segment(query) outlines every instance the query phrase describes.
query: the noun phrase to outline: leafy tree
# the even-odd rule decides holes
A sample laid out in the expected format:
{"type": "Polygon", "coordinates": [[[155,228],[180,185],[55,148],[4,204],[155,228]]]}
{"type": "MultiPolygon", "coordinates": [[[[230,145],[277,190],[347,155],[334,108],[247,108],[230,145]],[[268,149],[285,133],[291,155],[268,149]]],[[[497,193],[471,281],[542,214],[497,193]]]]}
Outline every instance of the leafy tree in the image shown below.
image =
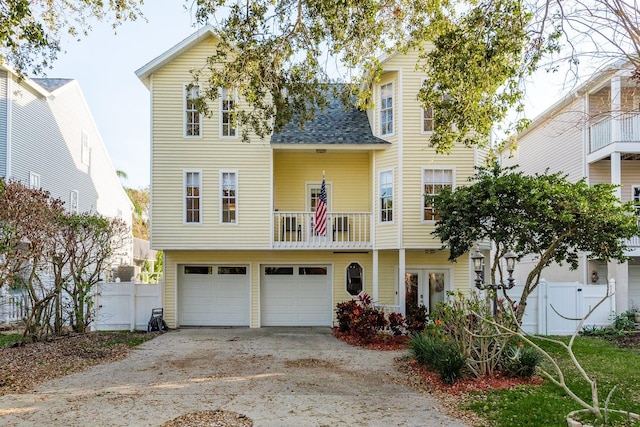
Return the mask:
{"type": "MultiPolygon", "coordinates": [[[[190,3],[199,23],[214,23],[220,43],[203,68],[193,70],[194,83],[204,83],[202,97],[196,103],[201,111],[208,112],[208,101],[217,99],[219,87],[236,87],[243,102],[234,110],[233,118],[247,141],[251,130],[261,138],[294,119],[301,125],[327,104],[327,97],[338,88],[327,84],[334,80],[350,82],[340,93],[344,102],[370,108],[373,101],[372,85],[381,75],[380,56],[418,48],[421,57],[416,67],[425,73],[425,84],[416,96],[425,107],[433,107],[437,117],[435,131],[429,142],[438,152],[447,153],[455,142],[470,145],[487,145],[491,125],[504,120],[510,110],[522,111],[523,79],[540,67],[554,71],[559,63],[569,63],[575,69],[580,63],[580,52],[584,52],[592,63],[594,58],[627,58],[637,66],[640,62],[640,36],[637,4],[626,0],[579,0],[569,3],[558,0],[539,0],[528,2],[517,0],[414,0],[399,2],[372,0],[274,0],[201,0],[190,3]]],[[[520,116],[508,129],[520,130],[529,123],[520,116]]]]}
{"type": "Polygon", "coordinates": [[[61,43],[63,36],[78,38],[86,36],[91,29],[90,20],[109,21],[114,29],[124,22],[142,17],[139,7],[143,0],[84,0],[80,1],[66,0],[5,0],[0,3],[0,63],[6,61],[22,73],[29,71],[34,74],[39,74],[55,60],[61,49],[61,43]]]}
{"type": "Polygon", "coordinates": [[[125,188],[125,190],[134,207],[133,214],[133,223],[132,230],[134,237],[142,239],[149,240],[150,194],[149,186],[139,189],[125,188]]]}
{"type": "Polygon", "coordinates": [[[7,286],[23,290],[28,302],[28,310],[23,339],[38,340],[50,332],[50,322],[52,306],[58,291],[42,273],[51,255],[51,244],[57,232],[56,219],[64,213],[63,202],[54,198],[46,191],[39,189],[30,189],[17,182],[0,180],[0,286],[7,286]]]}
{"type": "Polygon", "coordinates": [[[531,177],[515,171],[515,167],[503,168],[496,164],[487,168],[480,168],[473,179],[473,184],[452,190],[444,189],[433,200],[441,219],[437,221],[434,233],[450,251],[449,260],[454,261],[467,252],[479,241],[490,240],[495,244],[495,256],[490,266],[490,278],[493,284],[503,280],[500,259],[511,249],[520,257],[532,254],[538,262],[527,276],[523,292],[516,311],[518,321],[522,320],[528,295],[537,287],[543,269],[552,263],[567,264],[573,269],[577,268],[580,254],[586,252],[591,259],[624,260],[628,239],[640,233],[633,203],[621,203],[614,193],[616,186],[609,184],[588,185],[584,179],[574,183],[561,174],[537,174],[531,177]]]}

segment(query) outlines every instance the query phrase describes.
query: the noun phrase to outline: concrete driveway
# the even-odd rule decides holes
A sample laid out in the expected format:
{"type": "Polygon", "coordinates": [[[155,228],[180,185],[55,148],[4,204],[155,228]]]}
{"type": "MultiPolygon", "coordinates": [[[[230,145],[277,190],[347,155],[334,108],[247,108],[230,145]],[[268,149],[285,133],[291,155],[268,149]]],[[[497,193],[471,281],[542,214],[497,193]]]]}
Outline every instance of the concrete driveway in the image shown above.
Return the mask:
{"type": "Polygon", "coordinates": [[[328,328],[213,328],[209,329],[182,329],[164,334],[137,347],[127,359],[118,362],[96,366],[88,370],[42,384],[31,394],[7,395],[0,398],[0,425],[8,426],[158,426],[183,414],[196,411],[223,409],[244,414],[253,420],[255,426],[463,426],[464,424],[439,412],[437,402],[428,395],[405,386],[400,379],[402,375],[394,369],[393,359],[405,352],[380,352],[349,346],[333,338],[328,328]]]}

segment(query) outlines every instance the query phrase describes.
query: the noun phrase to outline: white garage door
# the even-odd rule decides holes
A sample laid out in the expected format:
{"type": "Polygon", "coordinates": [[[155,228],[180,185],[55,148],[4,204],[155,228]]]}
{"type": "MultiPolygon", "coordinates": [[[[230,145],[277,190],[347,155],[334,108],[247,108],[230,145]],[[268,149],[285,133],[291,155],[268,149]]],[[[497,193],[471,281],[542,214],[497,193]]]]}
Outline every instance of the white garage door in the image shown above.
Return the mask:
{"type": "Polygon", "coordinates": [[[250,319],[250,298],[249,271],[246,266],[226,266],[222,265],[204,266],[181,265],[179,283],[179,326],[248,326],[250,319]]]}
{"type": "Polygon", "coordinates": [[[266,326],[331,326],[333,317],[332,308],[331,275],[329,266],[267,266],[262,270],[261,291],[261,325],[266,326]]]}

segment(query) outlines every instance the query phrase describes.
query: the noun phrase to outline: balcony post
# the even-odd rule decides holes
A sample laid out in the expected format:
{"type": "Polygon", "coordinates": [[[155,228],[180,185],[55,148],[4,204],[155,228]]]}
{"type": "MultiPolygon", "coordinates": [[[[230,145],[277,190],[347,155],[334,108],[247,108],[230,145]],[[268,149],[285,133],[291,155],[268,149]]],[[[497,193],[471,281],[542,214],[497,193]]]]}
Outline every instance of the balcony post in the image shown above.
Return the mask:
{"type": "Polygon", "coordinates": [[[373,250],[372,269],[372,298],[374,302],[378,302],[379,296],[378,276],[379,256],[378,250],[373,250]]]}
{"type": "Polygon", "coordinates": [[[611,90],[610,94],[612,126],[611,131],[612,142],[616,142],[621,140],[621,77],[618,75],[614,75],[611,80],[611,90]]]}
{"type": "Polygon", "coordinates": [[[621,191],[621,156],[620,152],[612,152],[611,155],[611,166],[610,164],[611,170],[610,169],[611,177],[611,184],[619,186],[614,190],[614,193],[620,200],[622,196],[621,191]]]}
{"type": "Polygon", "coordinates": [[[405,281],[406,267],[406,258],[405,249],[399,249],[399,258],[398,281],[398,304],[400,309],[400,313],[404,316],[406,316],[406,285],[405,281]]]}

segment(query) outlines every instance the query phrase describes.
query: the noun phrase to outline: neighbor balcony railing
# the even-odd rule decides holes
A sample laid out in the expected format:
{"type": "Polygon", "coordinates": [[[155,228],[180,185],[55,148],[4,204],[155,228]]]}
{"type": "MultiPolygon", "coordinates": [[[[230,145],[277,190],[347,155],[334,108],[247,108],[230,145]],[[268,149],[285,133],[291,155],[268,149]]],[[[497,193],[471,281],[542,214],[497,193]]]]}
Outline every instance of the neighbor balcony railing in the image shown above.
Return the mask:
{"type": "Polygon", "coordinates": [[[613,143],[618,142],[636,142],[640,144],[640,113],[636,112],[629,112],[612,117],[608,117],[590,126],[590,154],[613,143]],[[617,136],[615,131],[614,126],[617,126],[617,136]]]}
{"type": "Polygon", "coordinates": [[[283,249],[315,248],[344,249],[348,248],[363,249],[371,249],[371,212],[327,212],[326,217],[326,232],[323,236],[314,229],[315,212],[274,212],[274,229],[273,244],[274,248],[283,249]]]}

